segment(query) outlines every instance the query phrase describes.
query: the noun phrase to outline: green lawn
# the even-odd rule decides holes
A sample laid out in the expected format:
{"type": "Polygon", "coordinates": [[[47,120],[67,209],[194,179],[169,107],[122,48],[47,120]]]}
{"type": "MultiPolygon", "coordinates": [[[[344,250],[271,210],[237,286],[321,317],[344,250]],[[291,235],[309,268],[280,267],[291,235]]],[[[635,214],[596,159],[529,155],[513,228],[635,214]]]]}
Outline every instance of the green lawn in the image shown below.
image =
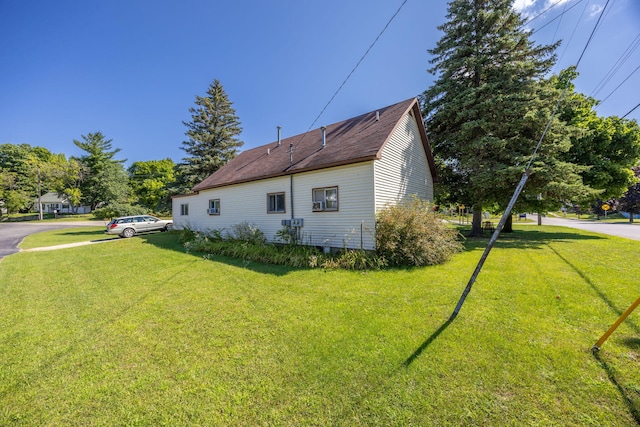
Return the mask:
{"type": "Polygon", "coordinates": [[[512,237],[499,239],[458,318],[449,324],[448,319],[488,240],[467,241],[467,250],[444,266],[365,272],[294,269],[185,254],[172,232],[48,252],[22,252],[0,260],[0,426],[116,425],[377,426],[399,425],[434,426],[460,425],[633,426],[640,417],[640,312],[632,314],[594,357],[589,348],[638,296],[640,246],[638,242],[561,228],[522,226],[512,237]]]}
{"type": "Polygon", "coordinates": [[[21,243],[20,248],[25,249],[53,246],[64,244],[88,241],[110,239],[117,239],[119,236],[110,235],[106,235],[104,225],[99,226],[79,227],[61,229],[42,232],[34,235],[29,236],[21,243]]]}

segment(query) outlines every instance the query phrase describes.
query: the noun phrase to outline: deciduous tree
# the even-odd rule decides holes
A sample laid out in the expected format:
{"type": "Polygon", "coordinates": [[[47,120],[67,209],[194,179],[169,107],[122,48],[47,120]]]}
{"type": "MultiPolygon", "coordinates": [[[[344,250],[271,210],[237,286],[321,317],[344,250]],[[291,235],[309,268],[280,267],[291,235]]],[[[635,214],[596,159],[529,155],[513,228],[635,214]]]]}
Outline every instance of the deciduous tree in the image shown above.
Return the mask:
{"type": "Polygon", "coordinates": [[[150,210],[157,212],[169,211],[171,207],[171,201],[169,197],[169,189],[175,181],[175,163],[169,158],[161,160],[139,161],[132,164],[128,169],[130,183],[134,196],[137,197],[138,203],[150,210]]]}

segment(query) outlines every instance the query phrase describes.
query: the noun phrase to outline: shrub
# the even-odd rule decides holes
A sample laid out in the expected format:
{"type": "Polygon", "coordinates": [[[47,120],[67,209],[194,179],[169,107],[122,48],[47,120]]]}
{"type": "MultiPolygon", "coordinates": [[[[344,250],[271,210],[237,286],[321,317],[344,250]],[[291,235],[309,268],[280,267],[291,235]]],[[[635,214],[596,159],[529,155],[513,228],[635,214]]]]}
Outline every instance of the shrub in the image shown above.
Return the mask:
{"type": "Polygon", "coordinates": [[[111,219],[117,217],[136,215],[142,215],[147,213],[146,209],[140,206],[136,206],[125,204],[113,203],[101,208],[96,209],[91,213],[98,219],[111,219]]]}
{"type": "Polygon", "coordinates": [[[459,233],[435,216],[429,203],[416,198],[412,198],[397,205],[390,206],[379,212],[376,217],[376,252],[379,257],[384,258],[389,266],[420,266],[441,264],[446,262],[455,254],[462,250],[462,245],[458,239],[459,233]]]}
{"type": "Polygon", "coordinates": [[[232,234],[234,238],[240,241],[245,242],[252,244],[262,244],[266,243],[266,238],[264,234],[256,225],[248,223],[247,221],[243,221],[242,223],[236,224],[232,226],[232,234]]]}

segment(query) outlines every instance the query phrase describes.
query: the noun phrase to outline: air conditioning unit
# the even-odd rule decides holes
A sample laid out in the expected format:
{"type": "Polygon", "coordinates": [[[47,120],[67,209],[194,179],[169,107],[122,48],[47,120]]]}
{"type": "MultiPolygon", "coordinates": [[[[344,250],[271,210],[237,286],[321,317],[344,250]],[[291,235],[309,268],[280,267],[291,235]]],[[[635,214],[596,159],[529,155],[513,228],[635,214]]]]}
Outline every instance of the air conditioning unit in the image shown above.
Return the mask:
{"type": "Polygon", "coordinates": [[[208,214],[211,215],[215,215],[219,214],[219,209],[217,208],[212,208],[208,209],[208,214]]]}
{"type": "Polygon", "coordinates": [[[325,209],[325,202],[313,202],[313,205],[312,210],[315,211],[320,211],[325,209]]]}

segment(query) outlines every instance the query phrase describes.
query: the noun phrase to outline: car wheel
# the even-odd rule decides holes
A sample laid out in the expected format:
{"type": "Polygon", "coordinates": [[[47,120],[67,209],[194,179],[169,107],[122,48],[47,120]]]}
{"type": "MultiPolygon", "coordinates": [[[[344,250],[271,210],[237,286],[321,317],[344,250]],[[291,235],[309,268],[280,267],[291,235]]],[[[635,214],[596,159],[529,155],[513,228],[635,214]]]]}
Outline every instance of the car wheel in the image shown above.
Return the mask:
{"type": "Polygon", "coordinates": [[[123,230],[122,235],[123,237],[128,238],[133,237],[135,234],[135,230],[132,228],[125,228],[127,229],[123,230]]]}
{"type": "Polygon", "coordinates": [[[163,230],[161,231],[166,231],[164,232],[172,230],[172,224],[167,224],[163,230]]]}

